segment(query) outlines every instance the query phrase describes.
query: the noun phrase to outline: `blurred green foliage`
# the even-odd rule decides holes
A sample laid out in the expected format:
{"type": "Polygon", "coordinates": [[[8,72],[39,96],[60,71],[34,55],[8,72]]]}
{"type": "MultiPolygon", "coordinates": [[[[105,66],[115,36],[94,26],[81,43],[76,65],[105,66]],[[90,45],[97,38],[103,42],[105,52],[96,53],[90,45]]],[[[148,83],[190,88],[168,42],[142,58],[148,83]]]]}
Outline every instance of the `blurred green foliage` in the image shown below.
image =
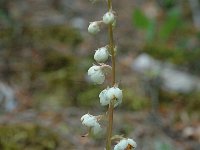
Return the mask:
{"type": "Polygon", "coordinates": [[[168,12],[165,19],[164,20],[164,21],[160,28],[160,37],[161,39],[165,39],[165,40],[169,38],[169,37],[175,30],[180,29],[183,24],[183,20],[181,19],[181,15],[180,10],[176,8],[177,9],[173,9],[168,12]]]}
{"type": "Polygon", "coordinates": [[[168,9],[174,7],[174,5],[178,2],[175,0],[157,0],[160,5],[161,6],[166,9],[168,9]]]}
{"type": "MultiPolygon", "coordinates": [[[[195,41],[200,40],[198,32],[195,32],[193,27],[184,20],[188,19],[184,17],[179,7],[171,7],[164,14],[162,19],[158,20],[159,19],[151,19],[146,17],[142,10],[138,8],[134,10],[133,15],[133,24],[136,28],[144,30],[146,38],[146,43],[143,48],[143,51],[149,54],[158,59],[162,60],[166,60],[171,62],[182,66],[192,73],[199,75],[200,74],[199,63],[198,59],[200,56],[200,49],[198,45],[192,46],[191,43],[191,38],[195,41]]],[[[173,3],[171,0],[169,3],[173,3]]]]}
{"type": "Polygon", "coordinates": [[[161,141],[157,140],[159,141],[155,141],[155,150],[173,150],[174,148],[173,149],[171,143],[167,143],[166,141],[161,141]]]}
{"type": "Polygon", "coordinates": [[[145,15],[139,8],[135,8],[137,9],[134,9],[133,16],[133,23],[135,27],[142,29],[147,29],[150,25],[150,21],[145,15]]]}
{"type": "MultiPolygon", "coordinates": [[[[200,40],[199,36],[199,32],[195,29],[191,23],[191,19],[189,16],[185,16],[180,8],[181,8],[180,3],[178,6],[175,1],[171,0],[163,1],[165,0],[159,0],[160,4],[166,10],[162,11],[163,15],[158,17],[152,18],[148,18],[145,14],[142,9],[138,8],[133,10],[132,18],[133,26],[144,34],[145,38],[145,42],[142,48],[142,52],[148,53],[155,58],[160,60],[165,61],[171,62],[175,64],[186,71],[190,72],[191,74],[200,75],[200,64],[199,60],[200,56],[200,50],[198,42],[200,40]]],[[[186,95],[175,93],[161,92],[159,98],[161,101],[161,103],[171,103],[172,101],[175,103],[177,102],[183,104],[183,107],[190,112],[198,111],[200,110],[196,107],[200,107],[200,99],[199,95],[195,91],[186,95]]]]}
{"type": "Polygon", "coordinates": [[[30,124],[26,124],[24,125],[1,125],[0,128],[0,149],[5,150],[37,150],[55,150],[59,145],[59,139],[57,135],[48,129],[43,127],[40,127],[36,125],[30,124]]]}
{"type": "Polygon", "coordinates": [[[78,31],[70,27],[65,26],[61,25],[57,25],[55,26],[36,27],[32,26],[26,26],[12,27],[6,28],[0,31],[0,36],[1,44],[8,48],[7,46],[14,46],[18,45],[23,46],[27,46],[31,47],[36,46],[36,48],[47,48],[52,45],[59,44],[67,44],[73,46],[75,46],[79,44],[82,40],[82,39],[78,31]]]}
{"type": "Polygon", "coordinates": [[[194,74],[199,75],[200,75],[200,70],[199,65],[200,67],[200,63],[198,60],[200,57],[200,49],[195,49],[191,50],[191,51],[187,49],[175,48],[168,48],[164,45],[160,44],[161,45],[153,45],[149,44],[144,47],[144,51],[154,57],[154,58],[162,60],[171,62],[175,64],[180,65],[183,67],[187,68],[188,71],[194,74]]]}
{"type": "Polygon", "coordinates": [[[123,107],[125,107],[131,110],[141,110],[147,108],[149,106],[150,102],[148,99],[134,91],[134,90],[130,88],[127,88],[123,89],[123,96],[124,94],[123,101],[123,107]]]}
{"type": "Polygon", "coordinates": [[[183,20],[181,18],[181,13],[180,9],[177,8],[171,9],[168,11],[163,19],[162,23],[159,23],[159,21],[155,19],[151,19],[147,17],[141,9],[137,8],[133,10],[133,18],[132,16],[134,28],[135,27],[139,29],[143,29],[145,32],[147,43],[149,43],[155,40],[157,41],[157,40],[161,42],[166,42],[173,33],[174,35],[174,31],[181,30],[184,24],[183,20]]]}

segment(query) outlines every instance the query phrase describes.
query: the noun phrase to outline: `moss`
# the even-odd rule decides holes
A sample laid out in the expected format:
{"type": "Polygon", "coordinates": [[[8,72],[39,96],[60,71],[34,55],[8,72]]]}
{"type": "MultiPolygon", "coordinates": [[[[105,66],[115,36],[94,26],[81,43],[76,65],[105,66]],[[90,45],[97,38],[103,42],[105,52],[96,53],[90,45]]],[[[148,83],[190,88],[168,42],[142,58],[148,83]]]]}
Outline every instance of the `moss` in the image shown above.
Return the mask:
{"type": "Polygon", "coordinates": [[[6,28],[0,31],[0,38],[2,42],[3,45],[8,48],[9,47],[14,48],[15,51],[16,49],[16,45],[20,45],[19,49],[23,46],[42,48],[47,48],[51,45],[60,44],[65,44],[73,46],[73,47],[78,45],[82,40],[81,36],[77,30],[68,26],[61,25],[58,25],[54,26],[36,27],[28,26],[24,26],[16,28],[6,28]]]}
{"type": "Polygon", "coordinates": [[[79,44],[82,40],[82,39],[78,31],[70,27],[64,26],[48,26],[46,27],[25,27],[23,30],[24,33],[26,33],[26,36],[31,37],[34,41],[39,42],[41,42],[41,44],[48,44],[52,42],[54,43],[57,42],[68,44],[75,46],[79,44]]]}
{"type": "Polygon", "coordinates": [[[15,68],[9,68],[14,70],[10,78],[12,78],[17,84],[21,85],[21,83],[25,81],[24,78],[30,79],[30,83],[27,87],[32,96],[34,100],[33,104],[38,107],[42,103],[46,102],[48,104],[49,98],[51,102],[56,101],[56,105],[64,106],[76,103],[76,98],[78,94],[84,87],[85,83],[83,79],[84,75],[82,70],[86,68],[78,65],[83,61],[75,54],[76,47],[83,40],[78,30],[66,25],[46,26],[41,27],[39,26],[31,26],[23,25],[19,27],[7,27],[0,31],[0,47],[6,50],[3,59],[8,59],[8,63],[15,66],[17,61],[17,72],[15,68]],[[76,85],[80,82],[80,86],[76,85]],[[24,73],[26,74],[24,77],[24,73]]]}
{"type": "Polygon", "coordinates": [[[185,101],[186,105],[185,105],[187,110],[191,113],[196,113],[194,112],[199,113],[200,113],[200,108],[199,110],[200,106],[200,96],[199,92],[195,92],[193,93],[192,93],[186,97],[185,101]]]}
{"type": "Polygon", "coordinates": [[[0,149],[7,150],[51,150],[55,150],[59,145],[59,141],[58,136],[46,128],[41,127],[36,125],[29,124],[26,124],[22,125],[1,125],[0,128],[0,149]]]}
{"type": "Polygon", "coordinates": [[[140,110],[145,108],[149,106],[149,100],[133,91],[134,90],[128,89],[123,89],[123,96],[124,94],[123,101],[123,106],[126,106],[128,109],[133,110],[140,110]]]}
{"type": "Polygon", "coordinates": [[[99,105],[99,98],[98,96],[100,92],[99,88],[95,86],[91,86],[89,87],[83,91],[79,93],[78,97],[77,97],[79,105],[82,106],[90,107],[93,106],[98,103],[99,105]]]}

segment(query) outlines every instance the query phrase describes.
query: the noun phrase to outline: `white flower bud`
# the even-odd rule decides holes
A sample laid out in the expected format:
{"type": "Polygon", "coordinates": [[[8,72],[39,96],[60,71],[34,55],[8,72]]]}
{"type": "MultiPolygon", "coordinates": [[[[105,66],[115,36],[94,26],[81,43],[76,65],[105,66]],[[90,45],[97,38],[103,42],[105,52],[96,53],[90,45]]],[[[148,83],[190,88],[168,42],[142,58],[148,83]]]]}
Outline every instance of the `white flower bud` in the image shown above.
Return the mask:
{"type": "Polygon", "coordinates": [[[117,87],[111,87],[113,88],[108,89],[107,94],[106,94],[108,99],[111,100],[115,100],[114,103],[115,101],[115,106],[116,106],[122,103],[123,93],[122,95],[122,90],[121,90],[117,87]]]}
{"type": "Polygon", "coordinates": [[[104,89],[99,95],[101,105],[104,106],[110,104],[110,101],[113,100],[114,100],[114,107],[115,107],[122,103],[122,99],[123,95],[122,94],[122,90],[120,90],[120,89],[116,87],[111,87],[113,88],[104,89]]]}
{"type": "Polygon", "coordinates": [[[88,71],[88,76],[90,77],[91,81],[95,83],[96,84],[102,84],[104,82],[105,78],[105,76],[102,70],[101,66],[97,66],[95,65],[91,67],[90,67],[88,71]]]}
{"type": "Polygon", "coordinates": [[[88,127],[92,127],[95,126],[96,122],[97,124],[97,120],[95,116],[88,114],[86,114],[81,117],[82,124],[88,127]]]}
{"type": "Polygon", "coordinates": [[[129,148],[130,150],[134,150],[135,149],[137,145],[136,142],[131,139],[124,139],[120,140],[120,141],[116,146],[115,144],[114,150],[125,150],[129,148]]]}
{"type": "Polygon", "coordinates": [[[115,21],[115,17],[113,13],[109,11],[110,12],[106,12],[108,13],[104,14],[103,18],[103,22],[106,24],[110,24],[114,22],[115,21]]]}
{"type": "Polygon", "coordinates": [[[102,129],[99,123],[98,122],[97,118],[95,116],[88,114],[86,114],[82,116],[81,119],[82,124],[90,128],[91,128],[91,129],[94,134],[98,134],[102,129]]]}
{"type": "Polygon", "coordinates": [[[98,22],[91,22],[88,28],[88,32],[92,34],[97,34],[100,30],[98,22]]]}
{"type": "Polygon", "coordinates": [[[104,62],[108,59],[109,55],[108,49],[105,47],[101,47],[103,48],[100,48],[96,51],[94,55],[94,59],[99,63],[103,63],[104,62]]]}

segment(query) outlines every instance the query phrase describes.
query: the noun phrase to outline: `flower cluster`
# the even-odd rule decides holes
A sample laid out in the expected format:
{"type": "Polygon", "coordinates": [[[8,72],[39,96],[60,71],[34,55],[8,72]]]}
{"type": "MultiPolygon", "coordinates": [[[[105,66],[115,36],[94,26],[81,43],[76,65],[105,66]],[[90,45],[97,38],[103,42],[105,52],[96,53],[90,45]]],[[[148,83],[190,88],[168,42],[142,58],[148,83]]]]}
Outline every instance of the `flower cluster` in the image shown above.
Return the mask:
{"type": "MultiPolygon", "coordinates": [[[[110,70],[111,69],[115,68],[115,65],[112,67],[104,63],[109,59],[109,56],[113,57],[112,58],[112,62],[117,50],[117,49],[114,45],[110,43],[109,45],[98,48],[95,52],[94,56],[94,60],[95,60],[97,64],[93,64],[88,70],[88,74],[90,81],[94,83],[95,84],[103,84],[106,78],[106,74],[108,69],[110,70]]],[[[122,103],[123,94],[122,91],[114,81],[112,87],[108,87],[100,92],[99,97],[101,106],[108,106],[113,109],[122,103]]],[[[111,6],[109,10],[109,11],[104,14],[102,18],[102,20],[98,21],[90,22],[89,26],[88,27],[88,32],[92,34],[96,34],[100,32],[101,30],[100,25],[104,25],[108,26],[112,28],[115,26],[116,21],[116,17],[114,12],[111,6]]],[[[98,134],[102,129],[99,123],[99,122],[101,118],[98,118],[98,116],[94,116],[88,113],[81,117],[81,120],[82,124],[89,128],[93,133],[94,134],[98,134]]],[[[136,146],[136,142],[131,139],[127,139],[123,138],[116,146],[115,144],[114,150],[131,150],[135,148],[136,146]]],[[[89,0],[92,2],[96,2],[98,0],[89,0]]],[[[110,139],[112,138],[107,138],[110,139]]],[[[109,149],[111,148],[106,148],[109,149]]]]}

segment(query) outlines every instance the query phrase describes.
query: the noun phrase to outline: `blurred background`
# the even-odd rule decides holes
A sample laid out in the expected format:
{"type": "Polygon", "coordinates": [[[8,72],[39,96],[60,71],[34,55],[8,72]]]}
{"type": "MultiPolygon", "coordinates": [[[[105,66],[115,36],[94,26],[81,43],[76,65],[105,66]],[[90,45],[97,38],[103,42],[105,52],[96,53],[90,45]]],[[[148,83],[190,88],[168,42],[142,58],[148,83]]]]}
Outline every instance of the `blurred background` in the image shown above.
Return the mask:
{"type": "MultiPolygon", "coordinates": [[[[96,115],[106,112],[106,108],[100,107],[98,95],[110,82],[110,76],[102,86],[92,85],[87,79],[87,70],[94,62],[93,58],[94,50],[107,44],[107,27],[102,27],[100,35],[92,36],[87,33],[89,22],[101,19],[107,8],[104,0],[93,5],[87,0],[0,0],[0,150],[102,150],[105,144],[105,137],[101,136],[92,138],[82,137],[88,130],[81,125],[80,117],[87,112],[96,115]]],[[[138,144],[138,150],[199,150],[200,144],[200,30],[200,0],[129,0],[117,1],[113,0],[114,9],[117,13],[118,22],[114,31],[115,41],[118,48],[117,63],[117,80],[124,92],[123,104],[115,110],[114,125],[114,134],[124,135],[133,138],[138,144]]],[[[106,125],[104,121],[103,128],[106,125]]]]}

